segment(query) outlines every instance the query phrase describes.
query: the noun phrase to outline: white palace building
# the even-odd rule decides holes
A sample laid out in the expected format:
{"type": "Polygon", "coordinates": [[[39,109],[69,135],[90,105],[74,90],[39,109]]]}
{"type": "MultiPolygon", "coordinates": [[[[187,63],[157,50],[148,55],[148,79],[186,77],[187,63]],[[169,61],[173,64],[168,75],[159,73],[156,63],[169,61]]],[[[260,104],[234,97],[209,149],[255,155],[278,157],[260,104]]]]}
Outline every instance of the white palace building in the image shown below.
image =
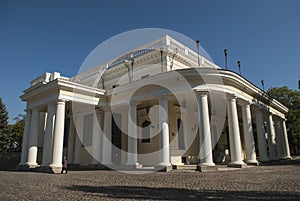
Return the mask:
{"type": "Polygon", "coordinates": [[[221,164],[239,168],[249,165],[257,165],[261,162],[290,158],[285,120],[285,114],[289,111],[286,107],[270,97],[262,90],[237,73],[223,69],[215,64],[206,54],[195,51],[169,36],[165,36],[120,56],[104,64],[82,72],[71,78],[61,76],[58,72],[46,73],[32,81],[29,87],[20,98],[27,103],[21,158],[18,168],[22,170],[38,170],[48,172],[61,173],[63,157],[66,156],[70,167],[98,169],[106,168],[122,170],[135,169],[148,169],[168,171],[173,169],[190,168],[202,171],[221,164]]]}

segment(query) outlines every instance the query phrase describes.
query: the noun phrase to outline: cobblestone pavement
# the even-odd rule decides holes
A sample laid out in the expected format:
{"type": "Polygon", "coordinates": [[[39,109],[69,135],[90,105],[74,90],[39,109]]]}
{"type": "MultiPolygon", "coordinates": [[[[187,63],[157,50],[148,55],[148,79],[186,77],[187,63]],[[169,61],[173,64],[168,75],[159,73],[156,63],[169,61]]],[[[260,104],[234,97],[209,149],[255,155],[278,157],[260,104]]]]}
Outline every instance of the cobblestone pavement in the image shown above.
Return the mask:
{"type": "Polygon", "coordinates": [[[166,173],[136,174],[129,174],[112,171],[71,171],[67,174],[59,175],[31,172],[0,171],[1,182],[0,187],[0,200],[300,200],[300,158],[284,162],[279,162],[274,165],[263,165],[258,167],[254,167],[235,170],[208,172],[202,172],[177,171],[166,173]]]}

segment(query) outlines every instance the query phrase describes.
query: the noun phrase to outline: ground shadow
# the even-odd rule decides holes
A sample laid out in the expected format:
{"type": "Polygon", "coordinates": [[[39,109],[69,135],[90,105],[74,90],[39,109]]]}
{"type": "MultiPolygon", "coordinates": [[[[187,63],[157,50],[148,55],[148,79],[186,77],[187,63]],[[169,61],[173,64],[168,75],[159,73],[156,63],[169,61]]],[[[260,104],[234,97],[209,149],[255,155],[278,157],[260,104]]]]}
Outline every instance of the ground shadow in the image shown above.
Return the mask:
{"type": "Polygon", "coordinates": [[[71,191],[77,191],[84,192],[90,195],[97,196],[102,198],[121,199],[144,200],[205,200],[299,200],[300,193],[288,192],[264,192],[250,191],[246,192],[215,190],[192,190],[176,188],[161,188],[151,187],[129,186],[96,186],[78,185],[74,185],[69,187],[61,187],[71,191]]]}
{"type": "Polygon", "coordinates": [[[260,166],[282,166],[287,165],[300,166],[300,156],[296,156],[291,159],[279,160],[264,162],[260,163],[260,166]]]}

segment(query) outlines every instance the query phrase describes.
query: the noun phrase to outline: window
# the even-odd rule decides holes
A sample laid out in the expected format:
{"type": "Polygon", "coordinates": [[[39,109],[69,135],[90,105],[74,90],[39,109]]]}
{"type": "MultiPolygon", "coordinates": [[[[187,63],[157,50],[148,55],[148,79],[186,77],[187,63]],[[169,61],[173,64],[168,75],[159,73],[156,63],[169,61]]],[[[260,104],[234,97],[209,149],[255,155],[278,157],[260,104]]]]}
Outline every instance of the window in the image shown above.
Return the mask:
{"type": "Polygon", "coordinates": [[[184,133],[184,126],[181,120],[182,119],[177,119],[177,123],[178,139],[178,149],[183,150],[187,149],[185,148],[184,133]]]}
{"type": "Polygon", "coordinates": [[[150,143],[150,126],[151,122],[146,120],[145,120],[142,125],[142,143],[150,143]]]}
{"type": "Polygon", "coordinates": [[[84,115],[84,119],[83,134],[83,146],[92,146],[93,130],[93,114],[87,114],[89,115],[84,115]]]}

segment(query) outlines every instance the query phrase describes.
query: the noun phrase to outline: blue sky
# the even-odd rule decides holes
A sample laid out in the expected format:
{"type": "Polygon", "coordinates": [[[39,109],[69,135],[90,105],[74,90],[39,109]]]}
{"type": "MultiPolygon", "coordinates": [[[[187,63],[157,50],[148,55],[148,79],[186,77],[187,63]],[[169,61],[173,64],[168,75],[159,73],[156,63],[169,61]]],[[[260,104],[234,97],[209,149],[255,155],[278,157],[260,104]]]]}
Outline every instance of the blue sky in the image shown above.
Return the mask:
{"type": "Polygon", "coordinates": [[[134,29],[147,28],[160,28],[172,30],[201,41],[201,45],[218,65],[224,66],[224,48],[228,49],[228,57],[229,69],[237,71],[236,61],[241,60],[242,75],[256,85],[261,87],[260,80],[265,80],[265,89],[272,87],[287,86],[293,89],[297,89],[297,84],[300,74],[300,1],[296,0],[206,0],[188,0],[184,1],[168,0],[154,0],[148,1],[136,0],[118,1],[114,0],[92,1],[78,1],[74,0],[60,1],[32,1],[0,0],[0,63],[1,69],[0,94],[9,112],[10,120],[18,114],[23,113],[26,106],[19,97],[28,86],[32,80],[44,73],[57,71],[66,76],[71,76],[75,75],[86,57],[93,49],[106,40],[120,33],[134,29]]]}

